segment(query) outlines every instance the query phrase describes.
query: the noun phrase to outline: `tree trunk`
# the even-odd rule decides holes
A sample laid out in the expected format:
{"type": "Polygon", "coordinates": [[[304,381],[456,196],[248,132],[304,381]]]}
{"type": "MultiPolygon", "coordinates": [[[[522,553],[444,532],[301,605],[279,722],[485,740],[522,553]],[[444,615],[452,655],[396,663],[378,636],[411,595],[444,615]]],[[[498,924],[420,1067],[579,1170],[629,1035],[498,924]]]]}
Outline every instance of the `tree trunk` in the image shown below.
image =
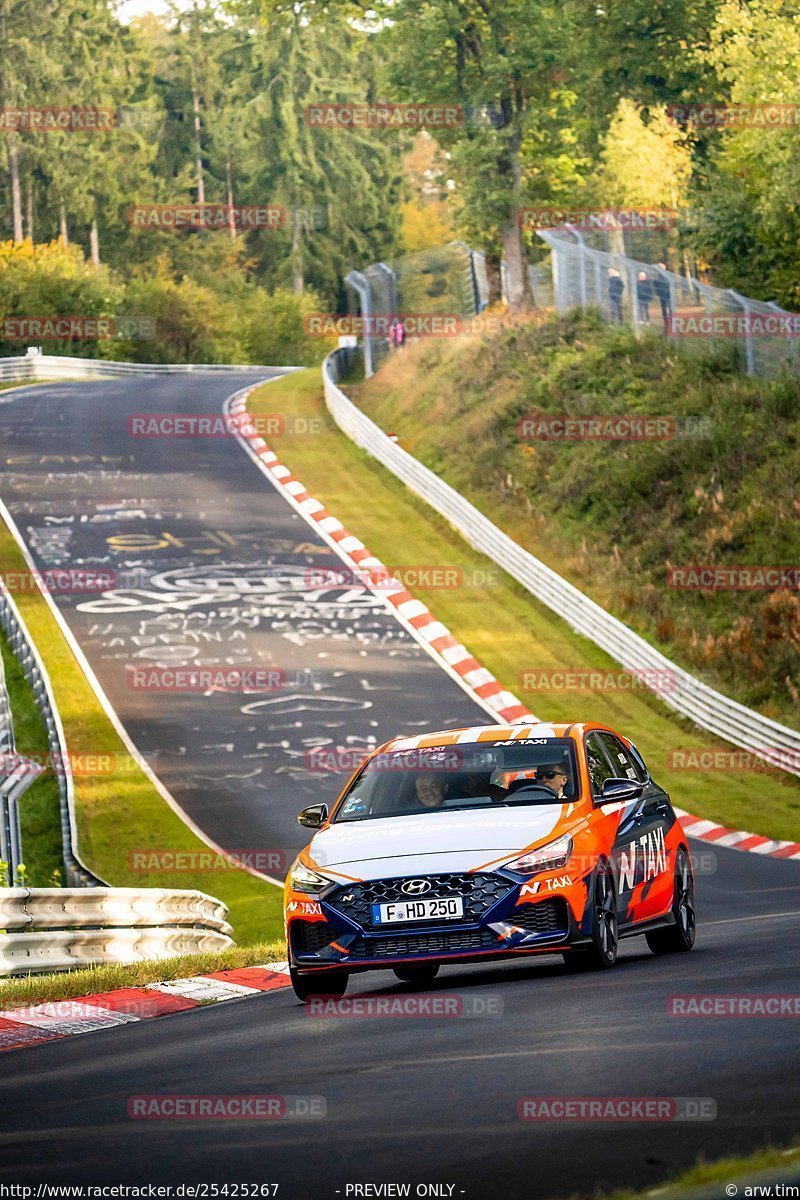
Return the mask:
{"type": "Polygon", "coordinates": [[[297,207],[292,205],[292,216],[293,220],[292,229],[291,263],[292,271],[292,286],[294,294],[302,296],[304,289],[303,256],[302,225],[302,220],[297,211],[297,207]]]}
{"type": "Polygon", "coordinates": [[[205,195],[202,156],[200,110],[200,96],[193,86],[192,95],[194,118],[194,137],[196,160],[197,184],[197,200],[200,205],[205,204],[205,195]]]}
{"type": "Polygon", "coordinates": [[[235,240],[236,236],[236,225],[234,216],[233,205],[232,175],[230,158],[226,156],[226,181],[229,231],[231,240],[235,240]]]}
{"type": "Polygon", "coordinates": [[[506,286],[509,309],[513,311],[526,311],[532,308],[532,292],[521,226],[521,196],[522,170],[520,158],[521,132],[516,130],[509,141],[508,159],[500,173],[507,176],[511,189],[511,205],[508,221],[503,225],[501,233],[506,269],[506,286]]]}
{"type": "Polygon", "coordinates": [[[502,286],[501,263],[499,255],[495,252],[486,251],[485,256],[485,262],[488,291],[488,302],[489,306],[500,303],[502,299],[502,286]]]}
{"type": "Polygon", "coordinates": [[[95,267],[100,267],[99,239],[97,221],[96,216],[93,217],[90,229],[90,249],[91,261],[95,267]]]}
{"type": "Polygon", "coordinates": [[[11,185],[13,237],[14,243],[20,243],[24,240],[20,186],[18,150],[16,140],[13,136],[8,136],[7,142],[11,185]]]}
{"type": "Polygon", "coordinates": [[[502,228],[502,241],[506,266],[506,286],[509,309],[513,311],[525,311],[530,309],[532,300],[530,281],[519,221],[519,208],[515,208],[512,220],[502,228]]]}
{"type": "Polygon", "coordinates": [[[32,242],[34,237],[33,195],[32,181],[29,177],[26,183],[26,218],[27,236],[32,242]]]}
{"type": "Polygon", "coordinates": [[[60,241],[65,247],[69,245],[69,240],[67,219],[66,206],[62,202],[59,206],[60,234],[60,241]]]}
{"type": "Polygon", "coordinates": [[[608,252],[613,254],[626,255],[626,248],[624,238],[624,229],[610,229],[607,234],[607,240],[608,252]]]}

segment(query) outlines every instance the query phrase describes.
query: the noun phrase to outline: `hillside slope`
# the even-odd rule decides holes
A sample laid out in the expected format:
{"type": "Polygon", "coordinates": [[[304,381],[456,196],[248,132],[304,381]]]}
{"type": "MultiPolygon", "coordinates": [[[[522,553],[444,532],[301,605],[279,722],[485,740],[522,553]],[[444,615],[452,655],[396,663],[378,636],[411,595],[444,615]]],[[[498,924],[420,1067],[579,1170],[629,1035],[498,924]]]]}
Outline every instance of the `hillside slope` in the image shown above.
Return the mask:
{"type": "Polygon", "coordinates": [[[741,378],[724,354],[713,360],[685,353],[655,334],[637,342],[630,331],[607,327],[588,314],[568,318],[511,325],[495,334],[467,340],[419,342],[390,357],[373,379],[347,390],[379,424],[535,554],[685,666],[722,691],[776,719],[798,727],[800,691],[800,597],[797,590],[686,590],[668,583],[670,567],[800,566],[800,493],[800,388],[796,382],[765,382],[741,378]],[[630,415],[704,419],[698,436],[632,441],[535,439],[521,434],[519,422],[532,413],[576,417],[630,415]]]}

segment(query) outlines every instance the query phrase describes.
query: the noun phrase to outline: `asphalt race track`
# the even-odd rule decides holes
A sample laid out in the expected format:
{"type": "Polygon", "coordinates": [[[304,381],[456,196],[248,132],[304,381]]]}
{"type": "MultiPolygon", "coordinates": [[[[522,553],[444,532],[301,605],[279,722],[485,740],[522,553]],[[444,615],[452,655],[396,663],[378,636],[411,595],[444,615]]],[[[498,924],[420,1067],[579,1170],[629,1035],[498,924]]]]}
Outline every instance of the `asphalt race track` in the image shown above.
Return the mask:
{"type": "MultiPolygon", "coordinates": [[[[438,1196],[537,1200],[622,1185],[654,1186],[701,1155],[713,1158],[791,1139],[800,1123],[800,1041],[792,1018],[679,1018],[668,1013],[669,997],[692,994],[797,994],[800,962],[799,864],[697,844],[700,930],[693,954],[656,959],[639,939],[625,942],[613,972],[568,976],[558,958],[444,969],[431,992],[492,1003],[494,1016],[328,1018],[309,1016],[288,990],[4,1054],[0,1183],[276,1183],[284,1200],[345,1197],[352,1184],[439,1184],[438,1196]],[[700,1097],[716,1104],[714,1120],[657,1123],[523,1122],[516,1113],[520,1097],[700,1097]],[[162,1094],[322,1096],[325,1119],[241,1120],[131,1120],[130,1097],[162,1094]]],[[[124,435],[124,415],[135,410],[216,411],[238,381],[193,377],[40,389],[0,408],[6,499],[44,566],[50,554],[159,575],[194,570],[210,529],[237,538],[234,558],[223,545],[207,556],[210,566],[305,567],[311,534],[230,441],[135,442],[124,435]],[[57,445],[61,454],[87,455],[80,463],[40,462],[57,445]],[[130,542],[108,541],[134,531],[151,539],[132,554],[130,542]],[[78,519],[112,513],[111,522],[78,519]]],[[[313,775],[288,769],[307,741],[455,724],[475,720],[480,710],[375,606],[340,639],[342,616],[314,613],[325,637],[291,638],[306,616],[269,614],[248,633],[242,653],[285,666],[340,670],[333,695],[371,700],[369,710],[346,706],[335,715],[313,706],[280,715],[281,729],[241,711],[242,697],[172,697],[130,690],[124,668],[139,649],[174,645],[148,640],[159,626],[189,646],[174,607],[88,613],[81,598],[63,596],[59,602],[140,749],[159,752],[155,767],[200,825],[228,847],[288,840],[295,811],[319,788],[313,775]],[[262,773],[237,772],[263,740],[262,773]]],[[[413,995],[388,972],[352,979],[348,994],[413,995]]],[[[215,633],[224,618],[207,600],[205,632],[215,633]]],[[[160,604],[171,590],[163,581],[143,588],[160,604]]],[[[691,810],[690,794],[672,799],[691,810]]]]}
{"type": "Polygon", "coordinates": [[[382,599],[349,579],[335,587],[331,576],[344,566],[314,530],[284,501],[231,437],[145,438],[128,433],[128,418],[140,413],[220,414],[224,397],[253,380],[253,373],[67,383],[0,398],[2,496],[42,570],[113,571],[116,587],[104,594],[64,590],[56,599],[129,734],[183,808],[218,846],[255,855],[297,850],[305,843],[295,815],[305,805],[334,798],[345,775],[324,774],[307,757],[318,747],[358,752],[399,732],[491,723],[491,717],[450,680],[400,624],[382,599]],[[274,670],[275,690],[241,694],[139,690],[133,670],[216,667],[274,670]]]}
{"type": "MultiPolygon", "coordinates": [[[[565,1196],[600,1185],[655,1184],[679,1166],[792,1138],[800,1118],[800,1044],[793,1019],[677,1018],[666,1014],[667,998],[678,993],[796,993],[800,955],[797,865],[720,849],[717,872],[700,878],[701,927],[695,951],[684,958],[655,959],[640,940],[628,941],[613,972],[569,977],[558,959],[443,970],[434,991],[502,1001],[502,1016],[462,1018],[313,1018],[285,991],[4,1054],[0,1181],[123,1182],[278,1182],[278,1195],[295,1200],[335,1200],[349,1183],[440,1183],[473,1200],[565,1196]],[[523,1096],[711,1096],[718,1107],[715,1121],[679,1124],[522,1123],[516,1105],[523,1096]],[[287,1121],[148,1121],[128,1119],[127,1102],[132,1095],[175,1094],[322,1095],[327,1105],[326,1119],[287,1121]]],[[[388,972],[351,981],[348,996],[369,991],[410,995],[388,972]]]]}

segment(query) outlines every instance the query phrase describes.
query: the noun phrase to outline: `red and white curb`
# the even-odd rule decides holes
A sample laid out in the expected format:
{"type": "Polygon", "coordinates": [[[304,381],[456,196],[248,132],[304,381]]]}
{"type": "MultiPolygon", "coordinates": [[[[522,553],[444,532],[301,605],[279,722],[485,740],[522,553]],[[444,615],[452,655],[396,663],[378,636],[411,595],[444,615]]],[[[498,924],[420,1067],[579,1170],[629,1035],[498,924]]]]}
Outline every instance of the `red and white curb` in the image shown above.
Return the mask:
{"type": "MultiPolygon", "coordinates": [[[[279,459],[249,421],[246,406],[251,394],[261,383],[256,383],[230,397],[225,404],[225,412],[236,419],[233,432],[242,446],[288,503],[314,527],[348,565],[362,572],[373,571],[381,572],[380,594],[386,598],[401,621],[424,647],[487,712],[503,723],[539,722],[537,718],[511,693],[503,688],[490,672],[484,668],[433,614],[398,581],[385,579],[387,571],[383,564],[316,499],[279,459]]],[[[687,836],[731,848],[777,858],[800,859],[800,844],[770,839],[744,831],[736,831],[676,809],[687,836]]]]}
{"type": "Polygon", "coordinates": [[[716,845],[775,858],[800,860],[800,843],[772,839],[745,831],[732,830],[711,820],[698,817],[675,808],[686,836],[716,845]]]}
{"type": "Polygon", "coordinates": [[[235,418],[234,433],[240,443],[290,505],[316,530],[344,562],[370,587],[370,572],[376,572],[376,584],[371,590],[386,601],[403,625],[428,652],[491,717],[502,723],[537,720],[526,706],[495,679],[431,612],[423,602],[413,596],[399,580],[392,578],[383,563],[374,555],[296,479],[249,422],[246,405],[251,394],[259,384],[255,384],[229,398],[225,405],[226,413],[235,418]]]}
{"type": "Polygon", "coordinates": [[[92,1032],[192,1009],[202,1005],[241,998],[288,987],[290,983],[287,962],[216,972],[191,978],[152,983],[144,987],[119,989],[99,994],[0,1011],[0,1052],[84,1033],[92,1032]]]}

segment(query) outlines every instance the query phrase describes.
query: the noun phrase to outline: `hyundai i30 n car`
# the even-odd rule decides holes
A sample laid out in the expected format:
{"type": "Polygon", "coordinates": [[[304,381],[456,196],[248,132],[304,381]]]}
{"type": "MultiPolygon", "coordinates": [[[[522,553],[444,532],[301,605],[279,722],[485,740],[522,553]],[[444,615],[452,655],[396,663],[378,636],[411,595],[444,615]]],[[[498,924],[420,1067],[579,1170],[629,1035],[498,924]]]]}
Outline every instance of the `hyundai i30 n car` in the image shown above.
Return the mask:
{"type": "Polygon", "coordinates": [[[422,987],[434,979],[441,965],[556,952],[570,969],[610,969],[617,957],[620,938],[642,933],[655,954],[690,951],[695,939],[694,873],[687,840],[666,792],[655,782],[631,740],[597,724],[546,725],[541,723],[453,730],[386,742],[360,766],[331,807],[320,803],[304,810],[297,819],[317,832],[290,868],[285,885],[285,918],[291,977],[297,997],[344,994],[350,973],[389,968],[402,980],[422,987]]]}

